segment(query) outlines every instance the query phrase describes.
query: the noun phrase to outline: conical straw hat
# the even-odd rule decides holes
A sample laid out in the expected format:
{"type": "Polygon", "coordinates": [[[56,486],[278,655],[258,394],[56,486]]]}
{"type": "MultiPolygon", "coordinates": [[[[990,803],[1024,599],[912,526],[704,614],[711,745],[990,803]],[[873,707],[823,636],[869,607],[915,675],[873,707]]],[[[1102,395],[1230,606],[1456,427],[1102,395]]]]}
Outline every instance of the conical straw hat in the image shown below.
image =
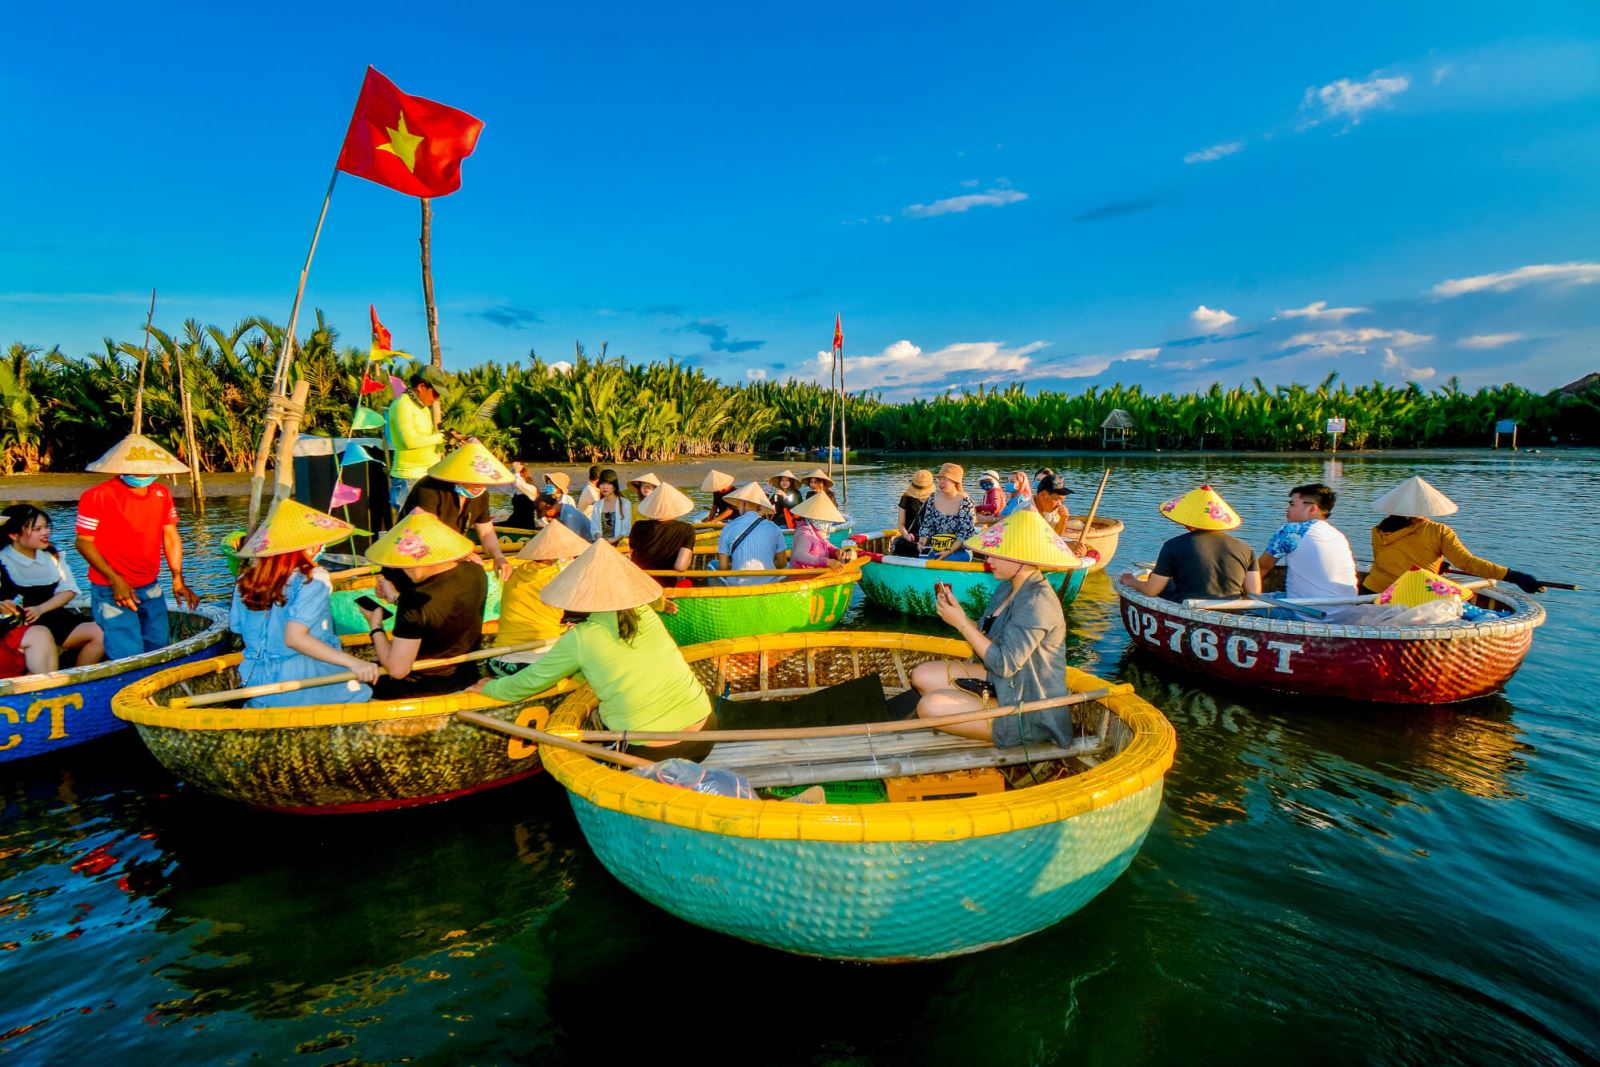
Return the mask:
{"type": "Polygon", "coordinates": [[[830,489],[835,484],[835,480],[825,471],[820,467],[803,477],[802,481],[809,481],[815,479],[825,481],[830,489]]]}
{"type": "Polygon", "coordinates": [[[825,523],[842,523],[846,519],[829,497],[823,493],[816,493],[792,509],[791,513],[797,517],[825,523]]]}
{"type": "Polygon", "coordinates": [[[1235,529],[1242,524],[1241,518],[1210,485],[1203,485],[1181,497],[1169,500],[1159,505],[1160,514],[1181,525],[1201,530],[1222,531],[1235,529]]]}
{"type": "Polygon", "coordinates": [[[662,484],[658,477],[653,473],[647,473],[635,479],[630,479],[626,484],[637,489],[643,484],[647,484],[659,488],[662,484]]]}
{"type": "Polygon", "coordinates": [[[1432,572],[1413,565],[1377,596],[1376,603],[1386,605],[1401,605],[1407,607],[1416,607],[1435,600],[1457,598],[1464,602],[1471,596],[1465,588],[1450,580],[1432,572]]]}
{"type": "Polygon", "coordinates": [[[551,521],[516,554],[517,559],[535,561],[549,561],[575,558],[590,548],[590,542],[572,531],[560,521],[551,521]]]}
{"type": "Polygon", "coordinates": [[[459,560],[475,550],[473,543],[444,524],[439,518],[419,508],[415,508],[404,519],[370,546],[365,553],[367,559],[378,565],[405,568],[422,567],[459,560]]]}
{"type": "Polygon", "coordinates": [[[774,511],[775,507],[760,487],[759,483],[751,482],[735,493],[730,493],[724,496],[724,502],[738,501],[755,505],[767,511],[774,511]]]}
{"type": "Polygon", "coordinates": [[[87,465],[86,470],[90,472],[141,476],[186,473],[189,469],[166,450],[143,435],[129,434],[93,463],[87,465]]]}
{"type": "Polygon", "coordinates": [[[474,439],[449,453],[428,470],[428,474],[441,480],[466,485],[498,485],[512,483],[515,476],[484,445],[474,439]]]}
{"type": "Polygon", "coordinates": [[[1430,518],[1452,514],[1460,510],[1455,503],[1420,476],[1413,476],[1389,492],[1374,504],[1374,510],[1387,515],[1430,518]]]}
{"type": "Polygon", "coordinates": [[[965,542],[967,549],[995,558],[1050,570],[1073,570],[1084,566],[1083,562],[1071,551],[1066,540],[1056,534],[1043,517],[1033,510],[1019,510],[1001,522],[994,524],[965,542]]]}
{"type": "Polygon", "coordinates": [[[735,479],[729,474],[713,469],[708,472],[700,487],[703,492],[722,492],[731,487],[735,484],[735,479]]]}
{"type": "Polygon", "coordinates": [[[679,519],[694,512],[698,509],[692,500],[671,484],[662,484],[638,505],[637,513],[641,518],[663,521],[679,519]]]}
{"type": "Polygon", "coordinates": [[[772,476],[767,480],[767,484],[777,486],[779,481],[786,478],[797,484],[802,480],[790,469],[786,469],[772,476]]]}
{"type": "Polygon", "coordinates": [[[359,531],[352,524],[289,499],[284,499],[275,504],[263,523],[243,543],[236,552],[239,557],[262,557],[290,553],[340,541],[359,531]]]}
{"type": "Polygon", "coordinates": [[[545,603],[560,609],[577,612],[618,611],[650,604],[663,597],[662,587],[607,542],[600,540],[591,546],[547,585],[539,594],[545,603]]]}

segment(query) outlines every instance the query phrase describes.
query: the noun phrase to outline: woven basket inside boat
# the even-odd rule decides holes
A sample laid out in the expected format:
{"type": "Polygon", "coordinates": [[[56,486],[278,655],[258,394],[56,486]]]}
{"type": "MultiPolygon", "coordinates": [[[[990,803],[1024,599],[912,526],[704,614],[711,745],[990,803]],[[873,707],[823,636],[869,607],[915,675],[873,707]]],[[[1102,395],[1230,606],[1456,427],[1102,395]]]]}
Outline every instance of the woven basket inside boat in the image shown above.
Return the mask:
{"type": "Polygon", "coordinates": [[[896,692],[908,688],[911,672],[919,663],[945,658],[932,653],[909,650],[829,645],[815,648],[778,651],[744,651],[690,662],[690,666],[699,681],[715,696],[721,695],[725,685],[731,693],[786,692],[820,688],[842,683],[869,674],[878,674],[887,691],[896,692]]]}

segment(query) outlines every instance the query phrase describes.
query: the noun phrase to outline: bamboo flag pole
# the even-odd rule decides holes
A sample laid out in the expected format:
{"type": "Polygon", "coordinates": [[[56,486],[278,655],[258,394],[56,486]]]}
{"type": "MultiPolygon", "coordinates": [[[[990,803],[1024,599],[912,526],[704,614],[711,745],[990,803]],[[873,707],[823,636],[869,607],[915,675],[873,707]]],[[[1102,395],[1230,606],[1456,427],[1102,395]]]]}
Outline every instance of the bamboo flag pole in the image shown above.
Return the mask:
{"type": "Polygon", "coordinates": [[[284,421],[278,451],[275,476],[274,504],[291,497],[293,485],[293,457],[310,385],[309,381],[302,379],[296,383],[293,393],[284,410],[284,421]]]}
{"type": "Polygon", "coordinates": [[[845,385],[845,363],[841,346],[835,352],[839,365],[840,419],[841,441],[841,470],[842,474],[841,493],[841,502],[848,506],[848,445],[847,422],[848,395],[845,385]]]}
{"type": "Polygon", "coordinates": [[[1102,478],[1088,514],[1084,522],[1082,532],[1077,542],[1077,548],[1080,555],[1086,547],[1086,542],[1091,533],[1092,525],[1107,484],[1111,475],[1111,468],[1105,468],[1102,478]]]}
{"type": "MultiPolygon", "coordinates": [[[[423,197],[421,201],[421,230],[419,239],[426,324],[430,348],[430,360],[432,366],[442,371],[442,352],[438,332],[438,319],[431,268],[431,198],[423,197]]],[[[436,393],[436,397],[431,409],[435,432],[442,432],[442,399],[436,393]]]]}
{"type": "Polygon", "coordinates": [[[191,400],[186,384],[185,365],[186,348],[191,352],[197,345],[192,342],[186,346],[175,346],[177,360],[178,383],[188,458],[191,509],[197,514],[203,514],[205,509],[204,489],[200,473],[200,461],[196,440],[191,400]]]}
{"type": "Polygon", "coordinates": [[[152,288],[151,300],[145,327],[143,353],[140,360],[138,381],[135,399],[133,419],[133,433],[142,435],[142,405],[146,366],[148,361],[150,340],[152,331],[153,315],[156,299],[156,289],[152,288]]]}

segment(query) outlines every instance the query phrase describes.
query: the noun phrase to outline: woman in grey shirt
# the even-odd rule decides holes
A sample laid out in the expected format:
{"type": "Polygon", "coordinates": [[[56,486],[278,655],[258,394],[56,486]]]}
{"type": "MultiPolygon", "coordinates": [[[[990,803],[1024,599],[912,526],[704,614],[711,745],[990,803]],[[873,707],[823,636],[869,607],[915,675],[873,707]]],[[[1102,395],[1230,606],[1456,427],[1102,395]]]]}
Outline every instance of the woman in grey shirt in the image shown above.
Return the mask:
{"type": "MultiPolygon", "coordinates": [[[[922,695],[917,715],[931,719],[996,706],[1066,696],[1065,659],[1066,624],[1061,602],[1041,571],[1075,569],[1084,565],[1035,511],[1019,511],[967,542],[969,548],[988,557],[990,569],[1001,581],[979,622],[974,623],[944,585],[938,589],[938,614],[974,648],[973,662],[932,661],[915,667],[911,682],[922,695]]],[[[1072,739],[1071,709],[1065,707],[949,726],[949,733],[977,739],[992,739],[997,748],[1044,741],[1066,746],[1072,739]]]]}

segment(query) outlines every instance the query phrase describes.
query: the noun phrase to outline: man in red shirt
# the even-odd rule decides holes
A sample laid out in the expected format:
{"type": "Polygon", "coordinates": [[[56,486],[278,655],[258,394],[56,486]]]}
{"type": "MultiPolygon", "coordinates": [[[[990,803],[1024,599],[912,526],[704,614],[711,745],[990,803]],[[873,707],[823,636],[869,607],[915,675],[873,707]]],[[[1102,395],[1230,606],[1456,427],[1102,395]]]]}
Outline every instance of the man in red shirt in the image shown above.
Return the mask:
{"type": "Polygon", "coordinates": [[[188,468],[160,446],[139,434],[131,434],[86,469],[118,476],[88,490],[79,500],[76,547],[90,565],[91,605],[94,619],[103,629],[107,659],[118,659],[156,650],[168,644],[167,608],[158,579],[163,553],[172,576],[173,595],[193,609],[200,601],[182,579],[182,546],[177,528],[178,516],[169,490],[155,481],[160,474],[187,472],[188,468]]]}

